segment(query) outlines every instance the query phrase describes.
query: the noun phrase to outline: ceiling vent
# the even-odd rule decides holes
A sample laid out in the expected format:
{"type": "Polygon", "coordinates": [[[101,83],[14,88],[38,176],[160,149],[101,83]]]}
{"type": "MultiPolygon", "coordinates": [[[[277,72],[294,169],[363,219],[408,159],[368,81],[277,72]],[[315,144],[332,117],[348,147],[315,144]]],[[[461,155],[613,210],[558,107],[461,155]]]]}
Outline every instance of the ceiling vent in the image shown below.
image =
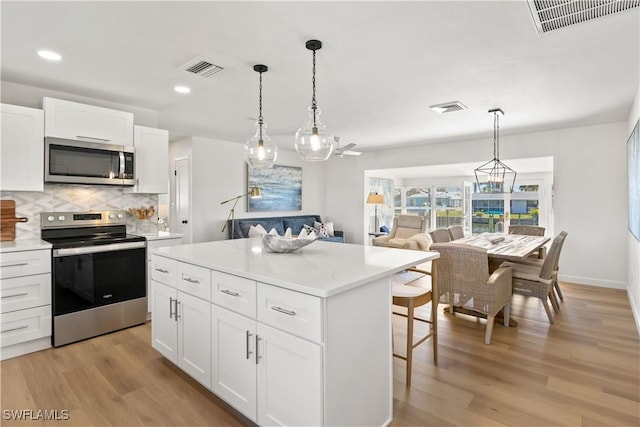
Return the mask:
{"type": "Polygon", "coordinates": [[[210,61],[200,56],[199,56],[180,67],[183,70],[206,78],[211,77],[224,69],[223,67],[214,64],[210,61]]]}
{"type": "Polygon", "coordinates": [[[593,0],[589,1],[581,0],[528,0],[527,2],[536,28],[539,35],[558,29],[605,16],[614,14],[640,6],[640,0],[593,0]]]}
{"type": "Polygon", "coordinates": [[[449,102],[441,104],[435,105],[430,106],[429,108],[435,111],[440,114],[464,110],[468,108],[459,101],[452,101],[454,102],[449,102]]]}

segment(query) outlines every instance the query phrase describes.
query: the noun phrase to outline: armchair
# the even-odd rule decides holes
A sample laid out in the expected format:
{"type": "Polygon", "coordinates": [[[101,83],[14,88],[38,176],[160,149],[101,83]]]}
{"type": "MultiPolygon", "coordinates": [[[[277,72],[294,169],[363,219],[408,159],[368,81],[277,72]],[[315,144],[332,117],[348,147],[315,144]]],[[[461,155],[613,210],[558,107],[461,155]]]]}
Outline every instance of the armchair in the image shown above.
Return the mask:
{"type": "Polygon", "coordinates": [[[449,303],[451,312],[454,306],[465,308],[486,315],[487,319],[485,337],[485,344],[490,344],[495,316],[502,309],[504,314],[504,325],[508,327],[509,323],[509,315],[512,292],[512,267],[500,267],[490,275],[488,265],[488,257],[485,249],[453,242],[451,243],[434,243],[430,249],[440,253],[440,257],[433,262],[433,270],[432,274],[438,289],[439,298],[433,298],[442,303],[449,303]]]}
{"type": "Polygon", "coordinates": [[[394,217],[392,229],[389,235],[381,236],[373,238],[372,242],[374,246],[381,246],[395,248],[419,250],[428,250],[432,242],[430,236],[425,233],[426,229],[426,223],[425,218],[417,215],[403,215],[405,214],[394,217]]]}

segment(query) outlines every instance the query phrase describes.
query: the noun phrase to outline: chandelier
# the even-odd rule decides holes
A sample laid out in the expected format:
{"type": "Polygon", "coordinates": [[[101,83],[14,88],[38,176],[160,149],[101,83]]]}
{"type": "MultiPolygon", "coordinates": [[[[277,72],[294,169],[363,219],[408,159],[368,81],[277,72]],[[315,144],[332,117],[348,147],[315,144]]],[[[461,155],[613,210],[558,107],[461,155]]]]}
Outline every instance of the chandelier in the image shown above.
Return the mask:
{"type": "Polygon", "coordinates": [[[475,169],[475,173],[477,186],[479,192],[500,193],[513,192],[517,172],[499,160],[499,117],[498,113],[504,115],[504,113],[500,108],[489,110],[489,113],[493,113],[494,117],[494,129],[493,140],[494,152],[493,159],[487,162],[475,169]]]}

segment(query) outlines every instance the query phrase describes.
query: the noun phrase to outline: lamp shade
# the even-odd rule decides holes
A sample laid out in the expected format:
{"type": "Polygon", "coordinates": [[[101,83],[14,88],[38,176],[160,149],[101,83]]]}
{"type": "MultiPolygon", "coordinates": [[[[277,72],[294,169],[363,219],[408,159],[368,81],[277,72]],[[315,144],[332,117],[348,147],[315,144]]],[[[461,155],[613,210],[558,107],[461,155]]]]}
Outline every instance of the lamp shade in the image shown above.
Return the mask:
{"type": "Polygon", "coordinates": [[[367,198],[366,204],[385,204],[384,195],[376,193],[370,193],[367,198]]]}

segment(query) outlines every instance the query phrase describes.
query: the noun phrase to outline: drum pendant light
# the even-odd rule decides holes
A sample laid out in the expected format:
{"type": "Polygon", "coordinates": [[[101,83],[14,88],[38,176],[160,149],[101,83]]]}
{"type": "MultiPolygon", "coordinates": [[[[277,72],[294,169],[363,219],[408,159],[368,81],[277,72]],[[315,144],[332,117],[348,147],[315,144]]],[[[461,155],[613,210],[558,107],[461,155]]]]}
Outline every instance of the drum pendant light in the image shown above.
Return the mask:
{"type": "Polygon", "coordinates": [[[259,72],[259,115],[256,124],[257,129],[255,135],[245,143],[245,158],[250,168],[257,169],[272,168],[277,157],[277,146],[266,133],[266,125],[264,122],[262,112],[262,74],[268,71],[267,65],[258,64],[253,67],[254,71],[259,72]]]}
{"type": "Polygon", "coordinates": [[[316,96],[316,51],[322,48],[322,42],[318,40],[310,40],[306,42],[306,48],[313,52],[313,71],[312,84],[313,92],[311,105],[308,110],[309,120],[305,125],[296,132],[295,139],[295,147],[298,154],[302,160],[311,161],[326,161],[330,156],[333,150],[334,144],[334,140],[333,135],[326,130],[326,126],[320,122],[319,117],[321,113],[317,105],[316,96]]]}
{"type": "Polygon", "coordinates": [[[498,113],[505,115],[501,109],[493,109],[488,112],[494,114],[494,136],[493,140],[494,150],[494,158],[474,170],[475,173],[478,192],[497,193],[512,193],[517,173],[508,166],[499,160],[499,117],[498,113]]]}

